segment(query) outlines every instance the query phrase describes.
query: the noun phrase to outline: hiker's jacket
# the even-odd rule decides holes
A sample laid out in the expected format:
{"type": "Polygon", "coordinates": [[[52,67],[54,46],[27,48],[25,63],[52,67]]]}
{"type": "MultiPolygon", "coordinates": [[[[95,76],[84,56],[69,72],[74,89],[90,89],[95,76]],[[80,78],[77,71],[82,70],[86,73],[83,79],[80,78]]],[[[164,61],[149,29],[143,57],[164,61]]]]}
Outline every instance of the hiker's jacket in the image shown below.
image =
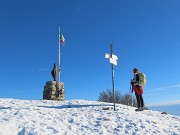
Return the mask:
{"type": "Polygon", "coordinates": [[[138,85],[139,80],[139,76],[138,73],[135,73],[132,81],[134,86],[138,85]]]}

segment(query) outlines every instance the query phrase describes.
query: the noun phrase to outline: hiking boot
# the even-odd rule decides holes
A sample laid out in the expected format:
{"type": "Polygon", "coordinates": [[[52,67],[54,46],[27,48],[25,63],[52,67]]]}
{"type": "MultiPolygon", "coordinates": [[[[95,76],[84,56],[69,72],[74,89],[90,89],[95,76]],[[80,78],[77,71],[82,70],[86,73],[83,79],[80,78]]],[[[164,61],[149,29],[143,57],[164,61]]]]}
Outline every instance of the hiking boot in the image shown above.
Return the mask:
{"type": "Polygon", "coordinates": [[[134,111],[143,111],[143,109],[144,108],[140,107],[139,108],[134,111]]]}

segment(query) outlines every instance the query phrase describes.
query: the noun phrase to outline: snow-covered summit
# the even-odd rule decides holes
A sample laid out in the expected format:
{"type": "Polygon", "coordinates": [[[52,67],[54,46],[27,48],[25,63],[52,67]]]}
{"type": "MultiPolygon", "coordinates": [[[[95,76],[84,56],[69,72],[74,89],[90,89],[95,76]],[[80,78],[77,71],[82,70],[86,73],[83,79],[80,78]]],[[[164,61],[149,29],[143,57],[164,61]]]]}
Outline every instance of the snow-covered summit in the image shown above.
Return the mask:
{"type": "Polygon", "coordinates": [[[80,100],[52,101],[42,100],[28,100],[6,99],[0,99],[0,135],[101,135],[99,134],[108,135],[122,135],[126,134],[133,135],[161,135],[180,135],[180,117],[171,115],[165,115],[160,112],[148,110],[141,112],[134,112],[135,108],[129,107],[124,105],[116,104],[117,111],[113,111],[113,104],[103,103],[103,102],[80,100]]]}

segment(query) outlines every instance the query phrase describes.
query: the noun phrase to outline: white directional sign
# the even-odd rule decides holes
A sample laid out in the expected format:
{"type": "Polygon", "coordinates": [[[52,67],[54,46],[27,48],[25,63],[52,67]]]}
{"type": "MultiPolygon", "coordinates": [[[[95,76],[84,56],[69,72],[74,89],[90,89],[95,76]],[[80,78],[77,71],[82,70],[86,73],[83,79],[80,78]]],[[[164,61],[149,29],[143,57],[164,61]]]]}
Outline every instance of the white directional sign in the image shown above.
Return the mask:
{"type": "Polygon", "coordinates": [[[116,65],[117,65],[117,63],[118,57],[116,55],[112,55],[112,57],[111,59],[111,55],[106,53],[105,54],[105,58],[109,58],[110,59],[110,63],[116,65]]]}

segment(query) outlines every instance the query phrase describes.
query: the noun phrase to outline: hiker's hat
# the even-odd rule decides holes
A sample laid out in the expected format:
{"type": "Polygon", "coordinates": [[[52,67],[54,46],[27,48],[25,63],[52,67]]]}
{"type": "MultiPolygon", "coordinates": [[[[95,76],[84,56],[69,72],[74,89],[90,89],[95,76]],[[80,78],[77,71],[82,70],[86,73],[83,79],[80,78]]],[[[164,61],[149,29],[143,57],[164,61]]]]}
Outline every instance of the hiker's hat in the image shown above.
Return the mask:
{"type": "Polygon", "coordinates": [[[133,71],[135,72],[139,72],[138,68],[134,68],[133,71]]]}

